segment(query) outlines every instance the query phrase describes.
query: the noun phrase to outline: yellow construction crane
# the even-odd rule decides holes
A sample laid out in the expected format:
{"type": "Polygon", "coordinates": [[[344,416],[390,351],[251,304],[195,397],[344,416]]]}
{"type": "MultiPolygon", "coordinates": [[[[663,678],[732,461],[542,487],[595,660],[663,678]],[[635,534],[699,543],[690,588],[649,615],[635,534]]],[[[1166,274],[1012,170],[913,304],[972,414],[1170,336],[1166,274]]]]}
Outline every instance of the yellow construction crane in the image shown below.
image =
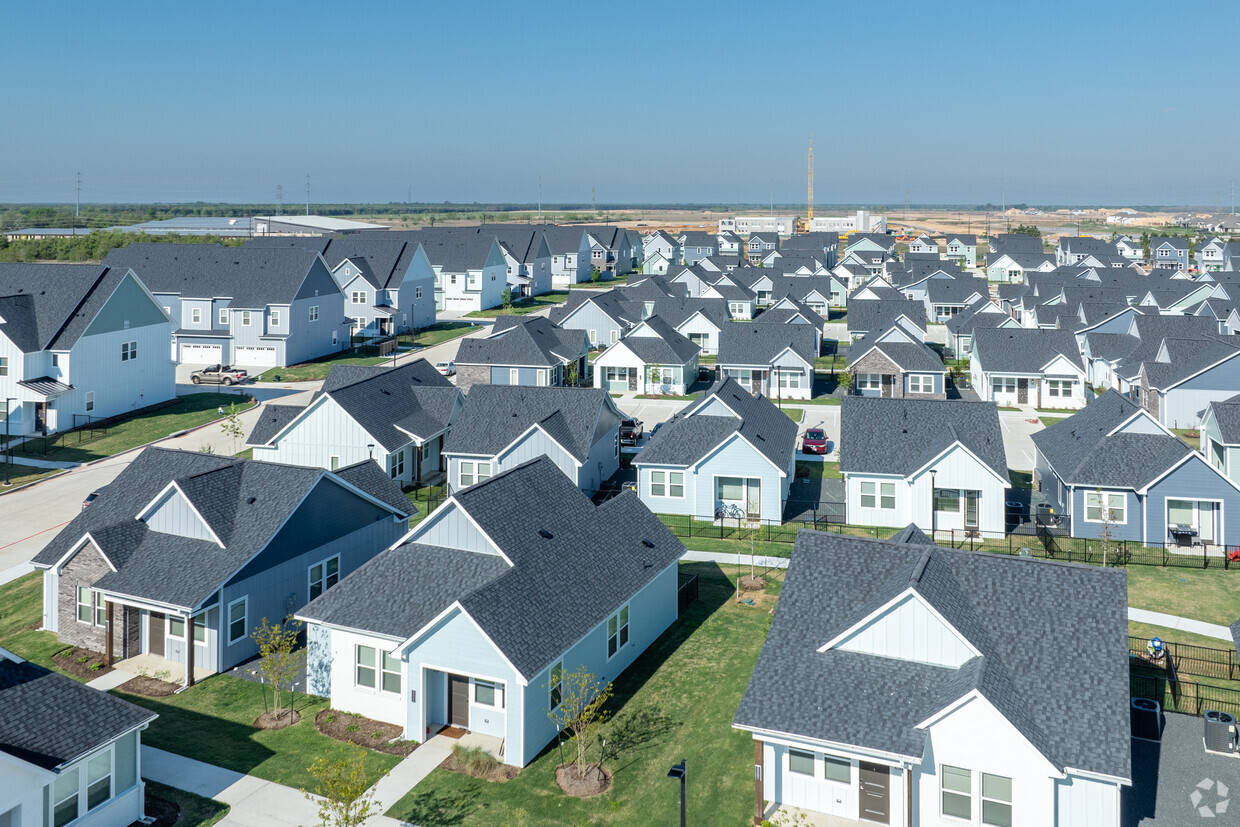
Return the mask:
{"type": "Polygon", "coordinates": [[[812,133],[811,131],[809,144],[808,167],[808,213],[806,219],[796,219],[795,224],[794,231],[799,233],[808,232],[809,223],[813,218],[813,150],[812,133]]]}

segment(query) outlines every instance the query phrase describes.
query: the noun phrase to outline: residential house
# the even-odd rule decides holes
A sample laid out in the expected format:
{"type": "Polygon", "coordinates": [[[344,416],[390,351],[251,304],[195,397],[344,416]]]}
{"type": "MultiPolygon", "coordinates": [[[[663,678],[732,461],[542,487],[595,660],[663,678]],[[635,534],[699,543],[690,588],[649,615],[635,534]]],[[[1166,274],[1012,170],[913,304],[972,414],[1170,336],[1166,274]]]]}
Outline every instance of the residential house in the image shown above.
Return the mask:
{"type": "Polygon", "coordinates": [[[894,236],[883,233],[852,233],[848,237],[843,250],[844,257],[853,252],[873,252],[884,253],[888,256],[894,257],[894,253],[896,241],[894,236]]]}
{"type": "Polygon", "coordinates": [[[701,231],[688,231],[683,233],[677,239],[681,247],[682,259],[681,263],[687,266],[695,265],[702,259],[719,253],[717,235],[701,231]]]}
{"type": "Polygon", "coordinates": [[[1120,827],[1122,788],[1132,783],[1126,579],[1123,570],[804,530],[799,533],[771,626],[732,726],[753,736],[755,751],[755,825],[765,819],[840,824],[874,823],[923,827],[948,824],[1038,825],[1042,827],[1120,827]],[[826,693],[839,675],[847,675],[847,691],[826,693]]]}
{"type": "MultiPolygon", "coordinates": [[[[111,267],[132,269],[172,320],[171,353],[175,362],[200,364],[223,363],[259,368],[294,365],[348,348],[353,323],[347,318],[344,295],[320,252],[300,246],[264,245],[225,247],[215,244],[138,243],[110,251],[104,262],[111,267]]],[[[423,274],[414,272],[414,284],[423,281],[423,274]]],[[[161,354],[169,344],[166,340],[158,347],[161,354]]]]}
{"type": "MultiPolygon", "coordinates": [[[[488,225],[484,224],[476,228],[460,228],[462,232],[475,231],[482,237],[493,236],[498,240],[505,260],[506,282],[514,297],[528,297],[543,294],[552,291],[554,279],[553,258],[547,238],[546,227],[538,225],[502,224],[488,225]]],[[[568,244],[571,250],[572,236],[570,232],[568,244]]]]}
{"type": "Polygon", "coordinates": [[[142,654],[155,656],[182,670],[188,686],[197,674],[222,672],[259,654],[251,634],[261,618],[282,619],[398,539],[406,528],[411,506],[398,486],[372,461],[332,471],[149,447],[136,456],[88,508],[81,511],[32,561],[44,578],[43,629],[54,632],[59,642],[105,653],[105,663],[142,654]]]}
{"type": "Polygon", "coordinates": [[[797,298],[792,294],[786,294],[757,316],[754,322],[761,323],[807,325],[814,329],[818,337],[820,349],[822,341],[826,338],[826,333],[828,322],[826,318],[815,311],[809,305],[797,298]]]}
{"type": "Polygon", "coordinates": [[[1124,237],[1116,240],[1116,248],[1119,254],[1125,259],[1131,262],[1140,262],[1144,260],[1144,251],[1142,245],[1139,240],[1135,240],[1127,237],[1124,237]]]}
{"type": "Polygon", "coordinates": [[[619,290],[572,290],[563,304],[552,308],[547,318],[562,329],[586,332],[590,348],[605,348],[618,341],[631,329],[641,303],[632,300],[626,293],[619,290]]]}
{"type": "Polygon", "coordinates": [[[741,255],[741,249],[745,242],[735,232],[726,230],[718,233],[717,237],[718,251],[720,255],[737,256],[741,255]]]}
{"type": "Polygon", "coordinates": [[[417,273],[411,269],[417,246],[415,241],[386,233],[355,233],[327,239],[321,252],[345,298],[345,315],[352,320],[352,334],[370,337],[405,333],[435,324],[434,276],[424,271],[417,273]]]}
{"type": "Polygon", "coordinates": [[[627,336],[611,345],[596,358],[593,364],[594,374],[594,386],[611,392],[634,391],[648,394],[685,395],[698,376],[699,347],[674,329],[662,317],[655,315],[640,321],[627,336]]]}
{"type": "Polygon", "coordinates": [[[1225,243],[1220,238],[1214,237],[1199,244],[1195,252],[1195,261],[1198,272],[1217,272],[1223,270],[1224,260],[1224,251],[1225,243]]]}
{"type": "Polygon", "coordinates": [[[1240,348],[1225,338],[1167,338],[1162,340],[1153,359],[1142,362],[1134,389],[1138,401],[1161,423],[1170,428],[1195,428],[1199,426],[1201,413],[1210,402],[1229,399],[1240,385],[1240,348]]]}
{"type": "Polygon", "coordinates": [[[999,415],[994,403],[938,399],[849,397],[842,400],[840,440],[842,451],[840,468],[845,480],[848,522],[858,525],[903,526],[912,523],[927,532],[949,531],[1003,537],[1006,528],[1005,493],[1010,483],[999,415]]]}
{"type": "Polygon", "coordinates": [[[77,827],[110,827],[145,822],[145,783],[141,776],[141,733],[158,715],[154,712],[20,658],[0,648],[0,707],[5,710],[0,729],[0,823],[7,827],[42,827],[73,824],[77,827]]]}
{"type": "Polygon", "coordinates": [[[923,234],[910,243],[908,253],[914,255],[924,254],[938,257],[939,251],[939,243],[927,235],[923,234]]]}
{"type": "Polygon", "coordinates": [[[1100,238],[1089,236],[1061,236],[1058,240],[1056,248],[1056,264],[1061,266],[1077,264],[1090,255],[1101,256],[1110,256],[1117,255],[1117,251],[1114,245],[1100,238]]]}
{"type": "Polygon", "coordinates": [[[637,269],[637,256],[641,254],[635,250],[629,232],[620,227],[603,225],[584,225],[584,229],[589,243],[591,271],[597,270],[604,279],[632,272],[637,269]]]}
{"type": "Polygon", "coordinates": [[[988,236],[988,245],[991,253],[1042,253],[1044,248],[1043,242],[1040,236],[1036,236],[1023,233],[999,233],[988,236]]]}
{"type": "Polygon", "coordinates": [[[939,354],[898,322],[885,330],[872,332],[849,346],[847,368],[853,380],[852,393],[860,396],[903,397],[912,396],[935,399],[946,399],[946,368],[939,354]]]}
{"type": "Polygon", "coordinates": [[[765,396],[753,395],[733,378],[722,379],[701,399],[681,411],[654,433],[633,461],[638,473],[637,489],[643,503],[653,512],[686,515],[706,520],[737,519],[780,521],[795,471],[797,426],[765,396]]]}
{"type": "Polygon", "coordinates": [[[551,460],[541,456],[453,494],[389,550],[297,613],[307,623],[309,692],[328,698],[332,708],[395,724],[405,738],[424,742],[447,725],[491,738],[503,763],[524,767],[559,734],[548,713],[564,701],[564,681],[584,669],[610,684],[677,618],[678,561],[685,547],[629,492],[597,505],[573,486],[551,460]]]}
{"type": "Polygon", "coordinates": [[[595,388],[528,387],[498,385],[478,385],[469,393],[462,413],[455,423],[444,450],[450,491],[463,489],[539,456],[547,456],[580,489],[592,494],[617,471],[619,463],[619,421],[624,417],[606,391],[595,388]]]}
{"type": "Polygon", "coordinates": [[[456,358],[457,386],[467,392],[476,384],[493,384],[539,386],[558,386],[577,383],[588,376],[587,357],[590,344],[585,333],[579,330],[564,330],[543,316],[498,316],[489,336],[461,338],[456,358]]]}
{"type": "Polygon", "coordinates": [[[970,365],[970,376],[973,387],[981,399],[1006,406],[1028,406],[1051,409],[1078,409],[1086,405],[1086,376],[1075,338],[1069,330],[984,328],[975,330],[970,365]]]}
{"type": "Polygon", "coordinates": [[[815,361],[818,354],[820,335],[807,324],[776,324],[749,322],[727,322],[720,333],[719,350],[716,361],[719,376],[733,379],[753,393],[783,399],[811,399],[815,361]]]}
{"type": "Polygon", "coordinates": [[[972,352],[972,341],[975,330],[982,328],[1000,328],[1013,329],[1022,327],[1019,323],[992,301],[982,301],[969,307],[946,322],[946,336],[945,351],[951,357],[957,359],[968,359],[972,352]]]}
{"type": "Polygon", "coordinates": [[[779,250],[779,237],[777,233],[770,232],[768,233],[753,233],[749,238],[746,244],[746,253],[751,261],[760,260],[767,252],[779,250]]]}
{"type": "Polygon", "coordinates": [[[1024,282],[1029,272],[1049,272],[1055,269],[1055,255],[1050,253],[1039,252],[990,252],[985,257],[987,280],[994,282],[1003,282],[1011,284],[1018,284],[1024,282]]]}
{"type": "Polygon", "coordinates": [[[1149,239],[1150,258],[1151,264],[1158,268],[1182,270],[1188,270],[1190,262],[1190,246],[1187,239],[1178,237],[1153,237],[1149,239]]]}
{"type": "Polygon", "coordinates": [[[551,257],[551,275],[552,287],[558,290],[567,289],[577,284],[590,280],[592,271],[589,240],[583,228],[578,226],[540,225],[538,229],[542,234],[551,257]]]}
{"type": "Polygon", "coordinates": [[[1112,323],[1089,330],[1081,338],[1081,349],[1089,371],[1091,384],[1096,387],[1110,387],[1133,399],[1138,393],[1141,364],[1156,359],[1164,340],[1168,338],[1211,340],[1217,336],[1215,325],[1209,318],[1194,316],[1164,316],[1156,314],[1144,314],[1134,308],[1128,313],[1115,319],[1112,323]]]}
{"type": "Polygon", "coordinates": [[[924,300],[926,319],[931,322],[944,323],[976,304],[983,303],[988,300],[989,292],[985,280],[969,278],[938,278],[927,280],[924,300]]]}
{"type": "Polygon", "coordinates": [[[953,234],[947,236],[945,240],[946,257],[959,263],[961,267],[970,268],[975,267],[977,262],[977,236],[972,234],[953,234]]]}
{"type": "Polygon", "coordinates": [[[670,266],[679,265],[683,258],[679,241],[663,230],[657,230],[645,237],[643,241],[644,257],[643,274],[665,274],[670,266]]]}
{"type": "Polygon", "coordinates": [[[167,357],[173,326],[167,311],[128,267],[81,264],[28,264],[0,263],[0,425],[9,436],[64,431],[160,403],[175,397],[175,366],[167,357]]]}
{"type": "Polygon", "coordinates": [[[781,241],[780,249],[785,255],[794,256],[805,254],[819,260],[824,267],[828,269],[834,268],[838,262],[839,240],[839,234],[835,232],[808,232],[794,235],[781,241]]]}
{"type": "Polygon", "coordinates": [[[1240,537],[1240,487],[1221,470],[1158,422],[1154,416],[1110,389],[1082,411],[1035,434],[1035,482],[1054,512],[1068,518],[1072,537],[1101,538],[1105,529],[1113,541],[1172,547],[1200,557],[1204,548],[1220,551],[1240,537]]]}
{"type": "Polygon", "coordinates": [[[715,282],[704,287],[700,295],[701,299],[717,299],[726,302],[729,320],[748,320],[753,318],[756,309],[757,297],[755,292],[737,283],[735,279],[726,275],[722,275],[715,282]]]}
{"type": "Polygon", "coordinates": [[[871,333],[884,332],[896,323],[902,326],[907,332],[923,341],[925,337],[926,315],[924,303],[900,298],[872,300],[858,300],[858,294],[853,294],[846,321],[849,337],[854,342],[871,333]]]}
{"type": "Polygon", "coordinates": [[[1201,420],[1199,450],[1216,469],[1235,483],[1240,483],[1240,395],[1221,401],[1215,401],[1208,404],[1201,420]]]}
{"type": "Polygon", "coordinates": [[[702,355],[716,355],[719,349],[721,331],[729,319],[726,301],[721,299],[698,299],[664,298],[644,303],[643,316],[659,315],[679,333],[683,335],[700,348],[702,355]]]}
{"type": "Polygon", "coordinates": [[[335,365],[307,406],[265,404],[246,442],[255,460],[324,468],[332,471],[371,459],[401,485],[425,484],[443,472],[442,449],[447,434],[463,406],[465,395],[423,358],[398,367],[335,365]]]}
{"type": "Polygon", "coordinates": [[[492,308],[502,305],[504,291],[509,289],[508,277],[509,259],[496,236],[480,234],[472,228],[435,228],[418,231],[418,249],[415,253],[412,267],[420,278],[428,274],[433,278],[437,311],[445,310],[466,312],[492,308]]]}

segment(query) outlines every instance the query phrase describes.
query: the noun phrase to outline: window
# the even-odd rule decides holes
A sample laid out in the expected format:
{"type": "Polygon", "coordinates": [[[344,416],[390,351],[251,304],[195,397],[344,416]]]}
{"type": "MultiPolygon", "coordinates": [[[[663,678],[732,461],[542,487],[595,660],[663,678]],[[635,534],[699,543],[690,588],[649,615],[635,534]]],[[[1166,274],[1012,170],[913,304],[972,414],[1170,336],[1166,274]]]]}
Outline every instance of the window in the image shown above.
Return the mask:
{"type": "Polygon", "coordinates": [[[1068,398],[1072,396],[1074,383],[1072,380],[1056,380],[1048,379],[1046,382],[1047,393],[1048,397],[1068,398]]]}
{"type": "Polygon", "coordinates": [[[218,325],[228,325],[228,313],[227,309],[221,308],[218,313],[218,325]]]}
{"type": "Polygon", "coordinates": [[[313,600],[337,583],[339,579],[339,554],[322,562],[312,565],[309,569],[309,599],[313,600]]]}
{"type": "Polygon", "coordinates": [[[619,336],[619,331],[615,329],[612,329],[609,334],[610,342],[611,344],[615,344],[618,340],[619,336]]]}
{"type": "Polygon", "coordinates": [[[191,312],[191,318],[192,322],[196,324],[201,323],[201,308],[193,308],[191,312]]]}
{"type": "Polygon", "coordinates": [[[588,332],[588,337],[591,348],[597,346],[597,329],[590,329],[588,332]]]}
{"type": "Polygon", "coordinates": [[[401,690],[401,660],[390,652],[382,652],[382,661],[381,691],[399,695],[401,690]]]}
{"type": "Polygon", "coordinates": [[[483,481],[491,476],[491,462],[480,462],[465,460],[460,463],[459,480],[460,487],[466,487],[475,483],[483,481]]]}
{"type": "Polygon", "coordinates": [[[250,326],[251,322],[251,311],[247,310],[241,312],[241,326],[250,326]]]}
{"type": "Polygon", "coordinates": [[[339,469],[340,463],[340,457],[336,455],[332,455],[329,459],[329,467],[331,471],[335,471],[339,469]]]}
{"type": "Polygon", "coordinates": [[[7,376],[9,371],[8,365],[9,361],[9,357],[0,357],[0,376],[7,376]]]}
{"type": "Polygon", "coordinates": [[[1014,394],[1016,391],[1016,379],[1013,377],[999,378],[992,379],[992,390],[993,394],[1014,394]]]}
{"type": "Polygon", "coordinates": [[[363,317],[356,317],[353,321],[353,325],[355,330],[364,330],[368,325],[367,320],[363,317]]]}
{"type": "Polygon", "coordinates": [[[983,825],[993,825],[993,827],[1012,827],[1012,779],[981,772],[981,820],[983,825]]]}
{"type": "Polygon", "coordinates": [[[557,709],[562,700],[563,680],[563,661],[557,663],[551,667],[548,687],[549,689],[549,710],[557,709]]]}
{"type": "Polygon", "coordinates": [[[56,780],[53,786],[53,827],[61,827],[78,818],[80,812],[79,803],[80,767],[76,767],[61,774],[56,780]]]}
{"type": "Polygon", "coordinates": [[[112,755],[110,749],[89,759],[87,766],[87,811],[91,810],[110,799],[112,794],[111,790],[112,768],[112,755]]]}
{"type": "Polygon", "coordinates": [[[650,495],[653,497],[666,497],[666,472],[662,471],[651,471],[651,482],[650,495]]]}
{"type": "Polygon", "coordinates": [[[684,498],[684,472],[677,471],[675,472],[669,472],[669,496],[675,498],[684,498]]]}
{"type": "Polygon", "coordinates": [[[179,616],[169,615],[167,618],[167,635],[172,638],[183,640],[185,637],[185,622],[184,618],[179,616]]]}
{"type": "Polygon", "coordinates": [[[195,643],[200,643],[205,644],[206,640],[206,626],[207,616],[205,612],[201,614],[193,617],[193,638],[195,643]]]}
{"type": "Polygon", "coordinates": [[[270,323],[272,327],[279,327],[281,323],[280,309],[272,309],[270,312],[270,323]]]}
{"type": "Polygon", "coordinates": [[[415,299],[420,299],[423,295],[423,289],[420,285],[415,288],[415,299]]]}
{"type": "Polygon", "coordinates": [[[910,374],[908,378],[909,380],[909,393],[929,394],[934,393],[933,380],[933,376],[926,374],[910,374]]]}
{"type": "Polygon", "coordinates": [[[94,410],[94,391],[87,391],[85,394],[85,409],[88,413],[94,410]]]}
{"type": "Polygon", "coordinates": [[[847,759],[839,758],[832,756],[824,756],[825,766],[825,776],[826,780],[839,783],[850,784],[852,775],[851,770],[851,762],[847,759]]]}
{"type": "Polygon", "coordinates": [[[814,776],[814,755],[813,753],[790,749],[788,754],[789,760],[789,771],[792,773],[810,776],[814,776]]]}
{"type": "Polygon", "coordinates": [[[1109,522],[1121,524],[1126,523],[1126,495],[1122,492],[1104,492],[1094,491],[1085,493],[1086,521],[1093,522],[1103,522],[1102,508],[1104,498],[1109,512],[1109,522]]]}
{"type": "Polygon", "coordinates": [[[948,816],[971,821],[971,774],[970,770],[943,765],[940,774],[942,814],[948,816]]]}
{"type": "Polygon", "coordinates": [[[793,371],[780,369],[778,372],[778,380],[780,389],[800,389],[802,376],[801,371],[793,371]]]}
{"type": "Polygon", "coordinates": [[[862,481],[861,486],[860,504],[862,508],[873,508],[877,507],[890,510],[895,508],[895,483],[876,483],[862,481]]]}
{"type": "Polygon", "coordinates": [[[479,679],[474,679],[474,702],[477,704],[497,708],[502,708],[502,694],[496,682],[479,679]]]}
{"type": "Polygon", "coordinates": [[[137,341],[132,342],[126,342],[122,343],[121,358],[122,362],[126,361],[135,360],[137,357],[137,341]]]}
{"type": "Polygon", "coordinates": [[[629,608],[626,604],[616,615],[611,616],[607,622],[607,655],[609,659],[628,643],[629,637],[629,608]]]}
{"type": "Polygon", "coordinates": [[[520,385],[519,370],[515,368],[511,368],[509,372],[509,385],[520,385]]]}
{"type": "Polygon", "coordinates": [[[396,479],[404,475],[405,471],[405,450],[402,448],[392,455],[389,460],[390,466],[390,474],[392,479],[396,479]]]}
{"type": "Polygon", "coordinates": [[[933,496],[934,502],[934,510],[939,512],[954,513],[958,513],[960,509],[960,493],[958,489],[939,489],[935,488],[933,496]]]}
{"type": "Polygon", "coordinates": [[[376,651],[374,647],[355,645],[355,685],[374,689],[376,685],[376,651]]]}
{"type": "Polygon", "coordinates": [[[94,625],[105,628],[107,620],[107,605],[102,595],[97,592],[92,592],[92,596],[95,608],[94,613],[94,625]]]}
{"type": "Polygon", "coordinates": [[[228,609],[228,624],[229,643],[233,644],[246,637],[247,623],[247,598],[241,598],[229,604],[228,609]]]}
{"type": "Polygon", "coordinates": [[[319,310],[318,306],[311,306],[309,309],[309,321],[314,322],[318,320],[319,316],[319,310]]]}
{"type": "Polygon", "coordinates": [[[366,302],[366,295],[365,291],[353,291],[351,294],[351,303],[357,305],[364,305],[366,302]]]}
{"type": "Polygon", "coordinates": [[[881,389],[881,374],[865,373],[860,373],[856,375],[855,382],[856,388],[860,390],[870,389],[877,390],[881,389]]]}
{"type": "Polygon", "coordinates": [[[82,623],[91,624],[93,615],[92,610],[92,592],[89,587],[79,586],[77,589],[77,620],[82,623]]]}

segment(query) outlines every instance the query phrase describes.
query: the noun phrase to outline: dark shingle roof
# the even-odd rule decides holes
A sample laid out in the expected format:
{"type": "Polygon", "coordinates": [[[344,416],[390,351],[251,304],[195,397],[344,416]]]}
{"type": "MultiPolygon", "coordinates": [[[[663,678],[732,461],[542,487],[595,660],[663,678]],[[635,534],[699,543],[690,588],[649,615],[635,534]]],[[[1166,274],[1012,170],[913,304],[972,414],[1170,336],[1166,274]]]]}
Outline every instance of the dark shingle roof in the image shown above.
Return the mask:
{"type": "Polygon", "coordinates": [[[815,330],[807,325],[766,324],[754,322],[727,322],[720,331],[717,361],[718,365],[769,365],[783,352],[789,348],[812,366],[818,351],[819,336],[815,330]]]}
{"type": "Polygon", "coordinates": [[[334,366],[324,384],[324,389],[314,396],[327,395],[387,450],[394,450],[408,443],[411,436],[425,440],[445,430],[450,423],[450,414],[461,393],[425,359],[419,359],[396,368],[380,366],[334,366]]]}
{"type": "Polygon", "coordinates": [[[7,337],[23,352],[28,353],[54,348],[59,350],[71,348],[85,331],[126,274],[128,269],[122,265],[109,268],[94,264],[40,264],[0,263],[0,333],[7,337]]]}
{"type": "Polygon", "coordinates": [[[537,423],[567,451],[581,462],[586,459],[593,444],[604,434],[618,426],[621,416],[607,392],[600,388],[517,386],[480,384],[472,388],[466,399],[463,411],[455,423],[444,448],[445,453],[474,454],[492,456],[505,448],[537,423]]]}
{"type": "Polygon", "coordinates": [[[946,373],[946,368],[941,357],[933,348],[921,342],[911,341],[912,336],[897,324],[885,330],[875,330],[849,346],[847,363],[849,370],[873,349],[877,349],[883,353],[905,372],[912,371],[946,373]]]}
{"type": "Polygon", "coordinates": [[[298,415],[306,409],[302,406],[268,404],[263,406],[251,431],[247,437],[246,444],[250,446],[266,445],[298,415]]]}
{"type": "Polygon", "coordinates": [[[410,501],[401,490],[400,484],[392,480],[376,460],[365,460],[354,464],[340,468],[333,472],[336,477],[386,504],[405,516],[412,516],[413,510],[410,501]]]}
{"type": "Polygon", "coordinates": [[[1211,402],[1209,408],[1213,411],[1215,420],[1218,426],[1220,435],[1225,443],[1229,445],[1235,445],[1240,444],[1240,394],[1220,402],[1211,402]]]}
{"type": "Polygon", "coordinates": [[[737,726],[781,732],[920,758],[926,749],[926,733],[915,726],[973,690],[979,692],[1054,765],[1127,779],[1131,776],[1128,701],[1126,582],[1122,571],[927,546],[889,543],[804,530],[798,538],[778,607],[761,654],[735,718],[737,726]],[[873,608],[911,588],[945,618],[980,654],[956,669],[835,649],[817,650],[873,608]],[[839,674],[849,675],[847,693],[789,692],[788,686],[817,686],[839,674]],[[998,599],[995,595],[1019,595],[1019,599],[998,599]]]}
{"type": "Polygon", "coordinates": [[[79,758],[158,717],[155,713],[29,662],[11,659],[0,649],[0,708],[5,712],[0,718],[0,751],[43,769],[53,769],[79,758]]]}
{"type": "Polygon", "coordinates": [[[900,299],[868,300],[850,301],[846,320],[849,333],[857,332],[868,333],[876,330],[889,328],[902,314],[915,326],[924,330],[926,323],[926,313],[924,304],[920,301],[900,299]]]}
{"type": "Polygon", "coordinates": [[[585,332],[578,330],[563,330],[546,318],[538,316],[501,316],[496,321],[491,334],[485,337],[468,337],[461,340],[456,359],[457,364],[512,365],[517,366],[552,367],[581,358],[586,347],[585,332]]]}
{"type": "Polygon", "coordinates": [[[931,400],[849,396],[844,398],[841,408],[841,472],[910,476],[957,441],[1004,480],[1009,475],[997,408],[994,403],[953,400],[931,400]]]}
{"type": "Polygon", "coordinates": [[[684,365],[700,352],[700,348],[686,337],[679,333],[659,316],[655,315],[645,320],[646,327],[657,335],[628,335],[620,341],[645,364],[674,365],[684,365]]]}
{"type": "Polygon", "coordinates": [[[997,328],[985,328],[974,331],[974,356],[987,372],[1038,373],[1060,353],[1075,365],[1080,366],[1081,360],[1075,337],[1070,330],[997,328]]]}

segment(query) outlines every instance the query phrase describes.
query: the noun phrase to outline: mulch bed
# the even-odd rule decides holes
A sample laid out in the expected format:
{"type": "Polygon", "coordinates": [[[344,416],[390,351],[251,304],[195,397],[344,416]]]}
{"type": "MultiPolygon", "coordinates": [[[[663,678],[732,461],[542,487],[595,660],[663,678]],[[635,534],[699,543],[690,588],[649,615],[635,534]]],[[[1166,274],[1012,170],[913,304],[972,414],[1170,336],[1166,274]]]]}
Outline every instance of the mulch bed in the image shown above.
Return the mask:
{"type": "Polygon", "coordinates": [[[53,655],[53,660],[58,667],[75,676],[89,679],[93,679],[110,673],[114,668],[103,666],[103,655],[86,649],[74,647],[53,655]]]}
{"type": "Polygon", "coordinates": [[[163,697],[173,695],[180,689],[180,685],[144,676],[133,678],[117,687],[118,691],[150,697],[163,697]]]}
{"type": "Polygon", "coordinates": [[[569,795],[580,798],[587,798],[596,796],[606,792],[611,788],[612,781],[610,773],[594,764],[589,765],[584,776],[578,775],[575,764],[568,764],[557,767],[556,772],[556,781],[563,792],[569,795]]]}
{"type": "Polygon", "coordinates": [[[417,741],[400,739],[403,731],[399,726],[332,709],[324,709],[318,713],[315,719],[316,728],[320,733],[337,740],[362,746],[387,754],[399,756],[408,756],[419,745],[417,741]]]}
{"type": "Polygon", "coordinates": [[[145,812],[148,818],[154,818],[152,827],[172,827],[177,824],[182,810],[178,804],[155,796],[148,790],[145,795],[145,812]]]}
{"type": "Polygon", "coordinates": [[[752,577],[747,575],[740,578],[739,583],[742,590],[747,591],[761,591],[766,588],[767,582],[765,578],[758,576],[752,577]]]}
{"type": "Polygon", "coordinates": [[[265,730],[279,730],[293,725],[301,720],[301,715],[298,711],[285,709],[280,711],[278,717],[275,711],[265,712],[254,721],[254,727],[265,730]]]}

